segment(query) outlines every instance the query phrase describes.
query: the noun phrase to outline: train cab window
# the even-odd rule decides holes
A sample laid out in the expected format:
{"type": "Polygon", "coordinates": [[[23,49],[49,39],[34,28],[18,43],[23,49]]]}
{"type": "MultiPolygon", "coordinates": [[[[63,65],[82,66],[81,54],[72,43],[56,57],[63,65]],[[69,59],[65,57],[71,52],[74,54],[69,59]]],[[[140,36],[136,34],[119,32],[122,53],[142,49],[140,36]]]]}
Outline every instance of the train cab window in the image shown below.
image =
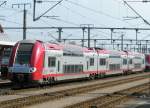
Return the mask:
{"type": "Polygon", "coordinates": [[[33,44],[27,44],[21,43],[18,48],[15,60],[15,64],[29,64],[31,60],[32,52],[33,44]]]}
{"type": "Polygon", "coordinates": [[[123,59],[123,65],[126,65],[127,63],[127,59],[123,59]]]}
{"type": "Polygon", "coordinates": [[[55,67],[56,65],[56,58],[54,57],[48,57],[48,67],[55,67]]]}
{"type": "Polygon", "coordinates": [[[106,65],[106,59],[102,58],[100,59],[99,60],[99,65],[106,65]]]}
{"type": "Polygon", "coordinates": [[[94,58],[90,58],[90,66],[94,66],[94,58]]]}

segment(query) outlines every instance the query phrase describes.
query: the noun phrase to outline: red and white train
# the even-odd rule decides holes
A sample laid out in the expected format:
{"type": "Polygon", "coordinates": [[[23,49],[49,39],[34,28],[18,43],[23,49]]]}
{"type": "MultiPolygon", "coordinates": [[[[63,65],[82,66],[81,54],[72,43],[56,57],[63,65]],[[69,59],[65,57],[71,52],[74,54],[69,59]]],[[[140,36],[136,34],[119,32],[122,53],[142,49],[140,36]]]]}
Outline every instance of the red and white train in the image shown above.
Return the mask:
{"type": "Polygon", "coordinates": [[[14,44],[15,46],[15,42],[11,42],[3,41],[0,40],[0,78],[3,79],[7,79],[8,71],[9,58],[10,56],[11,50],[13,46],[14,44]]]}
{"type": "Polygon", "coordinates": [[[29,83],[33,82],[42,83],[51,83],[55,81],[57,81],[87,77],[92,79],[101,77],[105,75],[116,74],[127,74],[128,72],[132,72],[143,71],[145,68],[145,54],[130,52],[105,50],[99,49],[81,47],[76,45],[66,44],[49,43],[45,43],[41,41],[35,40],[23,40],[16,43],[16,44],[13,49],[12,52],[9,63],[9,79],[14,82],[29,83]]]}

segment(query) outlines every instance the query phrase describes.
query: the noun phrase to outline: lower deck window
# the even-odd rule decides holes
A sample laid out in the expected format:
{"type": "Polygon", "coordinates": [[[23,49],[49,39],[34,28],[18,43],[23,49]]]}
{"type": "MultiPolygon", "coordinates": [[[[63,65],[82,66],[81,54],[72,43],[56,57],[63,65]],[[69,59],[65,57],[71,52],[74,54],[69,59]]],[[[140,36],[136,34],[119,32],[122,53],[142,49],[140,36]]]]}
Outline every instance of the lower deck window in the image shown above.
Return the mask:
{"type": "Polygon", "coordinates": [[[110,70],[120,70],[120,64],[110,64],[109,67],[110,70]]]}
{"type": "Polygon", "coordinates": [[[141,64],[139,63],[135,64],[134,63],[134,68],[141,68],[141,64]]]}
{"type": "Polygon", "coordinates": [[[127,65],[127,59],[123,59],[123,65],[127,65]]]}
{"type": "Polygon", "coordinates": [[[83,65],[64,65],[63,68],[64,73],[79,73],[83,71],[83,65]]]}
{"type": "Polygon", "coordinates": [[[48,57],[48,67],[55,67],[56,65],[56,58],[54,57],[48,57]]]}

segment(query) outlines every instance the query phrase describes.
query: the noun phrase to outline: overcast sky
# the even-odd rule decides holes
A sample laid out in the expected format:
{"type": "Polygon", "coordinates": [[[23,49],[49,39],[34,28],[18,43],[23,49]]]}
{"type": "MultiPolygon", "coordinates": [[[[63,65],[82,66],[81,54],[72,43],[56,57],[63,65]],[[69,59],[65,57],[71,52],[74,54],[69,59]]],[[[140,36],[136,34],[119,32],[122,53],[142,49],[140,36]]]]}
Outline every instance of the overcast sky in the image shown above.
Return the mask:
{"type": "MultiPolygon", "coordinates": [[[[137,15],[123,3],[123,0],[64,0],[56,7],[44,15],[47,16],[57,16],[53,18],[49,18],[43,17],[41,18],[37,21],[33,22],[33,0],[7,0],[7,1],[6,5],[2,5],[0,8],[0,24],[5,27],[22,27],[23,17],[23,7],[21,6],[18,8],[15,4],[12,9],[12,4],[25,3],[31,3],[31,7],[27,4],[26,8],[28,12],[27,17],[27,26],[32,26],[36,27],[47,26],[51,27],[68,26],[78,27],[82,24],[91,24],[96,27],[147,27],[149,28],[150,26],[144,23],[142,19],[139,18],[130,20],[125,20],[125,17],[137,17],[137,15]]],[[[27,39],[37,39],[46,41],[51,40],[55,40],[53,39],[58,37],[58,35],[57,30],[27,30],[27,39]]],[[[139,3],[128,2],[139,14],[149,22],[150,22],[149,9],[150,11],[150,3],[139,3]]],[[[44,1],[48,1],[36,5],[36,17],[40,16],[44,12],[55,4],[55,2],[49,2],[49,0],[42,0],[44,1]]],[[[65,38],[82,38],[82,30],[64,30],[62,34],[64,39],[65,38]]],[[[22,31],[20,30],[5,30],[5,32],[10,39],[14,41],[21,40],[22,38],[22,31]]],[[[106,30],[95,30],[91,31],[91,36],[93,36],[93,38],[110,38],[110,31],[106,30]]],[[[149,36],[149,32],[141,31],[140,31],[139,35],[140,35],[139,39],[150,39],[149,36]]],[[[128,32],[122,31],[125,32],[125,38],[135,38],[135,31],[126,31],[128,32]]],[[[115,34],[113,35],[119,38],[120,34],[115,34]]],[[[2,0],[0,0],[0,5],[2,2],[2,0]]],[[[119,32],[121,31],[117,31],[115,32],[119,32]]]]}

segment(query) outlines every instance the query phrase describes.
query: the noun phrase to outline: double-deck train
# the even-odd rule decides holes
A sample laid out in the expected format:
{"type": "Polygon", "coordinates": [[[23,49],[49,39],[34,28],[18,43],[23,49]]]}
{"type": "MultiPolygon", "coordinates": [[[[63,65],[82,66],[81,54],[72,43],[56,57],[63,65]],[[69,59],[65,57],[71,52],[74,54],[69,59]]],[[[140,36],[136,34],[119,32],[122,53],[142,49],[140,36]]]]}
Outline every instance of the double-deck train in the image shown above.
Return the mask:
{"type": "Polygon", "coordinates": [[[68,44],[52,43],[44,42],[37,40],[23,40],[18,42],[17,42],[13,48],[12,53],[10,57],[9,64],[9,79],[14,82],[19,83],[17,82],[24,83],[37,83],[41,84],[46,83],[52,83],[56,81],[60,81],[65,80],[81,78],[88,78],[93,79],[102,77],[106,75],[117,74],[127,74],[131,72],[135,72],[142,71],[145,69],[145,55],[141,53],[130,52],[126,51],[121,51],[107,50],[95,48],[91,48],[81,47],[77,45],[68,44]]]}
{"type": "Polygon", "coordinates": [[[5,79],[7,79],[8,71],[9,58],[11,53],[11,50],[12,48],[15,43],[16,42],[12,42],[2,41],[0,39],[0,78],[5,79]]]}

